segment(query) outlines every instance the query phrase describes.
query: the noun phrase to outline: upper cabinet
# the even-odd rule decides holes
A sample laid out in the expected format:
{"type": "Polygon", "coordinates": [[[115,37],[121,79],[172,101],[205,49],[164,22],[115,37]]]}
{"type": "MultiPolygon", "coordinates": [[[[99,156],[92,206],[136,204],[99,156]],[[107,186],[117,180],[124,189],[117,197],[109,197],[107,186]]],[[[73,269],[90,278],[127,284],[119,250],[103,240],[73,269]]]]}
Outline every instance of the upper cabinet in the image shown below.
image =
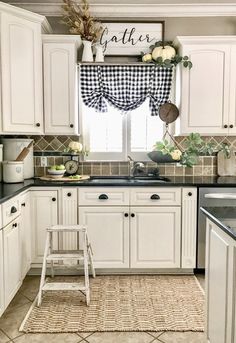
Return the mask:
{"type": "Polygon", "coordinates": [[[175,42],[179,47],[182,56],[188,55],[193,64],[193,68],[189,70],[186,68],[181,68],[179,80],[177,77],[177,88],[180,87],[180,103],[178,104],[180,108],[180,134],[188,134],[192,132],[197,132],[204,135],[211,134],[232,135],[236,135],[236,58],[236,38],[228,36],[216,36],[214,37],[177,37],[175,42]]]}
{"type": "Polygon", "coordinates": [[[1,66],[1,130],[3,134],[20,133],[39,134],[43,133],[43,97],[42,74],[42,40],[41,35],[42,31],[51,31],[44,17],[0,2],[0,24],[1,66]]]}
{"type": "Polygon", "coordinates": [[[43,35],[43,53],[44,75],[44,103],[45,125],[45,134],[62,134],[69,135],[78,134],[78,88],[77,65],[77,53],[78,49],[81,44],[80,36],[66,35],[68,36],[58,35],[43,35]]]}

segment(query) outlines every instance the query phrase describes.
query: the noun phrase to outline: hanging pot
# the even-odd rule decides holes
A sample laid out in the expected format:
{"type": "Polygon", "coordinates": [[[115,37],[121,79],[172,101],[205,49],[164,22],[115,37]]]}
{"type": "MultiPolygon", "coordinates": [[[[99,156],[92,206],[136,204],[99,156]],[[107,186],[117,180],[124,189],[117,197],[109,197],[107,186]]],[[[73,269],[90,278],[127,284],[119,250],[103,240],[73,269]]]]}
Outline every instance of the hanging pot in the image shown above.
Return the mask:
{"type": "Polygon", "coordinates": [[[154,162],[159,163],[175,163],[179,162],[179,160],[175,160],[168,154],[164,154],[160,151],[152,151],[147,154],[150,159],[154,162]]]}
{"type": "Polygon", "coordinates": [[[169,124],[173,122],[177,119],[179,115],[179,111],[177,107],[177,106],[170,102],[167,102],[159,107],[159,116],[161,120],[167,124],[169,124]]]}
{"type": "Polygon", "coordinates": [[[83,40],[82,43],[83,43],[83,47],[82,62],[93,62],[93,56],[92,47],[92,43],[91,41],[83,40]]]}

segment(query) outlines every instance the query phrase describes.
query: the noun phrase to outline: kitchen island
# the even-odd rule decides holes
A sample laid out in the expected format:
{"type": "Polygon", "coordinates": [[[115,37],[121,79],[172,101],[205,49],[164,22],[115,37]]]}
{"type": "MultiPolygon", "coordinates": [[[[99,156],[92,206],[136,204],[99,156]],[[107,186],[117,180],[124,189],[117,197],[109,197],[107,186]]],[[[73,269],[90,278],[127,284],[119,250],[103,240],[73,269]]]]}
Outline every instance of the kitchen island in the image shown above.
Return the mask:
{"type": "Polygon", "coordinates": [[[209,343],[231,343],[236,342],[236,291],[236,234],[236,208],[232,206],[222,207],[215,207],[201,208],[202,212],[206,215],[207,219],[206,231],[206,310],[207,316],[206,321],[207,337],[209,343]]]}

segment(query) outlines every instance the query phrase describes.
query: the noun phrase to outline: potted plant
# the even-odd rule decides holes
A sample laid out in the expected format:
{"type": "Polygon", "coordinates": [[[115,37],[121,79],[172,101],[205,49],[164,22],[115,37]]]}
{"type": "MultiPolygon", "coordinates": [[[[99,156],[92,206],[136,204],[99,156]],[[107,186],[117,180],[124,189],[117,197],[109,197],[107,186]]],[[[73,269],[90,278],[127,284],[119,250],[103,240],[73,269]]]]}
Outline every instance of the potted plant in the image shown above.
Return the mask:
{"type": "Polygon", "coordinates": [[[74,0],[63,0],[62,8],[64,13],[63,16],[63,21],[69,28],[70,33],[80,35],[83,43],[83,49],[82,62],[92,62],[93,60],[92,45],[98,41],[103,29],[101,23],[94,17],[90,14],[89,5],[87,0],[81,0],[81,4],[78,6],[74,0]]]}
{"type": "Polygon", "coordinates": [[[157,163],[174,163],[178,162],[184,166],[191,167],[196,164],[197,164],[199,156],[209,156],[215,154],[222,150],[226,158],[228,158],[230,153],[229,145],[225,144],[221,144],[217,150],[214,143],[205,141],[202,138],[199,133],[191,133],[186,138],[183,149],[182,150],[174,140],[172,145],[165,139],[156,143],[152,152],[148,153],[149,158],[153,161],[157,163]]]}

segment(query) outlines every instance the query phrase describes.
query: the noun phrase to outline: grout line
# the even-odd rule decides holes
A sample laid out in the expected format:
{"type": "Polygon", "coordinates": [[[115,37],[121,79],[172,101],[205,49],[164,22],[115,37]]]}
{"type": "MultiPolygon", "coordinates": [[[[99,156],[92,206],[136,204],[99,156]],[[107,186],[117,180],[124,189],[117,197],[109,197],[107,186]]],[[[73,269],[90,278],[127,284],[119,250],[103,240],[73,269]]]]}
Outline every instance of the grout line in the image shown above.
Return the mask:
{"type": "Polygon", "coordinates": [[[6,333],[5,332],[3,329],[0,329],[1,332],[8,338],[9,338],[9,342],[10,341],[13,339],[6,333]]]}

